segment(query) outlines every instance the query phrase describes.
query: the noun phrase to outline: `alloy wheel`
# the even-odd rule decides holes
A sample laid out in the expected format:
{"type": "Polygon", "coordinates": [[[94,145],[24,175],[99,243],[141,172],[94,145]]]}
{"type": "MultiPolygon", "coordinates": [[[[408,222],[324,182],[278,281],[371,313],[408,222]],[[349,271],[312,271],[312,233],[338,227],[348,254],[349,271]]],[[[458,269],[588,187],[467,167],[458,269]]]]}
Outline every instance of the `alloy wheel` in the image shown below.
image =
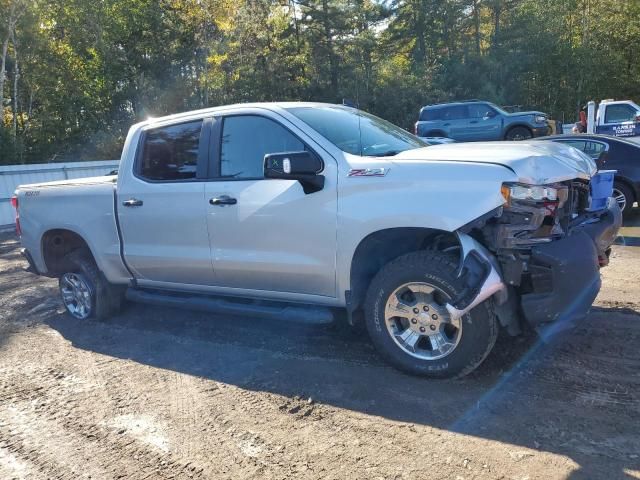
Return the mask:
{"type": "Polygon", "coordinates": [[[388,332],[396,344],[406,353],[414,357],[426,360],[436,360],[450,355],[459,343],[462,335],[462,318],[452,319],[446,308],[446,304],[449,298],[446,293],[427,283],[415,282],[405,284],[394,290],[387,300],[385,310],[385,324],[388,332]]]}
{"type": "Polygon", "coordinates": [[[92,290],[86,279],[82,274],[74,273],[66,273],[61,277],[60,284],[60,289],[63,302],[68,312],[74,317],[82,320],[86,319],[91,315],[92,309],[92,290]]]}

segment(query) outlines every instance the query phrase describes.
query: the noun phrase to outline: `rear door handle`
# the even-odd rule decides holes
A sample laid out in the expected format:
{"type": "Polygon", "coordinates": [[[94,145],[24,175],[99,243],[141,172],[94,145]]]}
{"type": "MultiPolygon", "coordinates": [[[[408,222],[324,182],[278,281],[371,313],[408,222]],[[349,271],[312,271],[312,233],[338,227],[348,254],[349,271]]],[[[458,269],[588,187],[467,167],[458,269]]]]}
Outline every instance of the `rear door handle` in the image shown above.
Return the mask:
{"type": "Polygon", "coordinates": [[[209,202],[212,205],[233,205],[237,204],[237,199],[235,198],[230,197],[226,195],[221,195],[223,196],[211,198],[209,202]]]}
{"type": "Polygon", "coordinates": [[[474,121],[470,121],[469,123],[474,124],[478,123],[478,120],[472,120],[474,121]]]}
{"type": "Polygon", "coordinates": [[[136,207],[141,206],[143,205],[143,201],[138,199],[132,198],[123,202],[123,206],[128,207],[136,207]]]}
{"type": "Polygon", "coordinates": [[[450,123],[444,123],[443,126],[450,126],[450,123]]]}

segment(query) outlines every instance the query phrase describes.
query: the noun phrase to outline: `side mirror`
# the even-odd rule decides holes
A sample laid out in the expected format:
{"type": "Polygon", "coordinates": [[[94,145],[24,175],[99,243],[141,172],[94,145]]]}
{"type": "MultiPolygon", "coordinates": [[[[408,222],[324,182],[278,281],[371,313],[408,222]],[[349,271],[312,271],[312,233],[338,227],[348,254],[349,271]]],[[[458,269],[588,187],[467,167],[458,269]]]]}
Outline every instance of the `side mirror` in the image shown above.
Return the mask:
{"type": "Polygon", "coordinates": [[[599,155],[595,162],[598,169],[602,169],[605,165],[608,158],[608,152],[604,149],[599,155]]]}
{"type": "Polygon", "coordinates": [[[496,116],[496,112],[492,110],[486,111],[485,118],[494,118],[496,116]]]}
{"type": "Polygon", "coordinates": [[[324,186],[325,177],[319,174],[322,170],[324,166],[322,160],[312,153],[307,151],[301,151],[297,152],[285,152],[264,155],[264,178],[296,180],[299,181],[303,188],[305,194],[313,193],[321,190],[324,186]]]}

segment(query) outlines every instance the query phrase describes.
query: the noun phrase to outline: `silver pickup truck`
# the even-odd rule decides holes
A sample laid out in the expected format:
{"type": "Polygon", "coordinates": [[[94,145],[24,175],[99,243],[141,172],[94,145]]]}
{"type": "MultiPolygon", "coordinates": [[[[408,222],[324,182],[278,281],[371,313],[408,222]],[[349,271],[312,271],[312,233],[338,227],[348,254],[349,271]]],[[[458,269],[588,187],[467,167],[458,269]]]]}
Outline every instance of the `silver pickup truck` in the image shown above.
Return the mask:
{"type": "Polygon", "coordinates": [[[426,146],[420,139],[379,118],[349,107],[312,103],[275,103],[225,106],[149,120],[132,126],[124,145],[118,175],[21,186],[14,201],[23,251],[34,273],[58,278],[62,299],[69,313],[78,319],[115,315],[125,299],[193,308],[278,315],[333,312],[353,325],[364,323],[374,344],[388,361],[402,370],[430,377],[463,376],[477,367],[491,351],[501,326],[516,335],[526,323],[534,327],[554,322],[565,325],[585,315],[601,287],[599,269],[607,264],[610,247],[622,222],[616,202],[593,203],[590,186],[598,174],[593,160],[574,148],[552,143],[503,142],[426,146]]]}

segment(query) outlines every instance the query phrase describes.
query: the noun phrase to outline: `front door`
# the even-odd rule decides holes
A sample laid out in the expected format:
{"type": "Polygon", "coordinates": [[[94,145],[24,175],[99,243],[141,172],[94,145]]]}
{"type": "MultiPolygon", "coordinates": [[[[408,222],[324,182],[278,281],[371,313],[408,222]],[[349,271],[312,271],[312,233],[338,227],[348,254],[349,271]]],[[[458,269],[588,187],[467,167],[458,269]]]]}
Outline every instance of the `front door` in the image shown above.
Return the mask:
{"type": "Polygon", "coordinates": [[[218,180],[206,183],[207,214],[216,286],[261,291],[268,297],[270,292],[285,292],[335,297],[337,197],[336,187],[337,165],[332,157],[323,155],[325,187],[320,191],[306,195],[298,181],[263,178],[265,154],[309,150],[317,153],[310,139],[301,140],[304,134],[280,117],[272,117],[267,113],[238,112],[216,119],[217,127],[212,139],[214,157],[218,159],[218,180]]]}
{"type": "Polygon", "coordinates": [[[123,175],[118,184],[117,210],[122,236],[125,259],[134,276],[143,285],[157,282],[183,284],[212,285],[213,273],[206,219],[205,184],[208,148],[206,120],[198,119],[181,123],[147,129],[142,133],[132,175],[123,175]]]}
{"type": "Polygon", "coordinates": [[[469,119],[468,126],[469,140],[480,141],[502,140],[502,121],[495,110],[489,105],[482,103],[476,104],[468,104],[468,111],[469,119]]]}

